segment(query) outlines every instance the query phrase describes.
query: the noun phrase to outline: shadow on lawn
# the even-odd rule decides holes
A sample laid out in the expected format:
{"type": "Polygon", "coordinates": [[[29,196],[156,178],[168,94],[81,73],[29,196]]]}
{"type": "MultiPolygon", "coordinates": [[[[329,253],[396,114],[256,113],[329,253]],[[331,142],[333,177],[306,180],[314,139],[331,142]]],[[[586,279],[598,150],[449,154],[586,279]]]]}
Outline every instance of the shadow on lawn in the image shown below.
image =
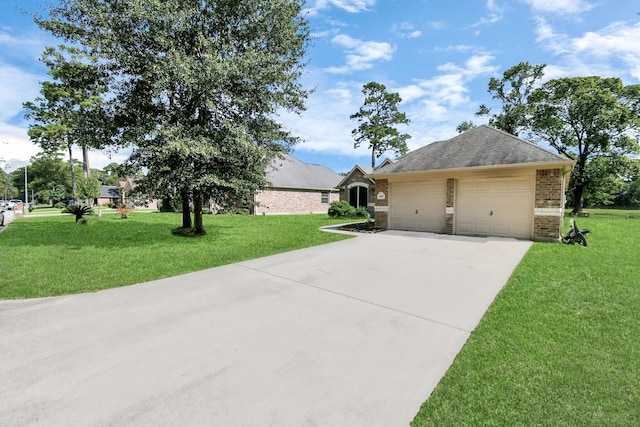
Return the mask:
{"type": "Polygon", "coordinates": [[[179,244],[195,244],[212,242],[228,232],[234,227],[210,223],[205,225],[206,234],[197,239],[186,239],[180,235],[174,234],[174,230],[186,230],[176,226],[180,222],[160,221],[141,221],[134,218],[125,219],[88,217],[86,224],[75,223],[71,216],[68,221],[61,221],[31,220],[23,221],[19,224],[20,230],[14,233],[3,233],[2,239],[4,243],[16,249],[22,247],[49,246],[54,250],[61,247],[65,247],[75,250],[91,247],[98,248],[124,248],[179,244]]]}

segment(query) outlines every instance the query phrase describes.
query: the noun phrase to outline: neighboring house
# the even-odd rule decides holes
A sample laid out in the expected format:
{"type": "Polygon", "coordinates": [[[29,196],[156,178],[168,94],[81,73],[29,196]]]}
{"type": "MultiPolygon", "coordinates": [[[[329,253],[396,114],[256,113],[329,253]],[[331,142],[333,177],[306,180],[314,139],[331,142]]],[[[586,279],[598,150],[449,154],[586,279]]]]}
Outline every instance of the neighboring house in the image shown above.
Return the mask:
{"type": "Polygon", "coordinates": [[[278,214],[327,213],[330,203],[339,200],[339,192],[336,187],[343,177],[321,165],[307,164],[289,155],[285,154],[283,158],[276,158],[267,174],[267,179],[270,185],[254,195],[254,205],[251,209],[253,214],[257,215],[278,214]]]}
{"type": "Polygon", "coordinates": [[[120,191],[119,187],[115,186],[101,186],[101,192],[100,197],[96,199],[96,205],[99,206],[118,204],[120,203],[120,191]]]}
{"type": "Polygon", "coordinates": [[[365,207],[373,217],[375,204],[375,181],[371,176],[372,172],[394,162],[389,159],[385,159],[380,165],[375,168],[357,165],[348,173],[344,177],[337,186],[340,190],[340,200],[345,200],[355,208],[365,207]]]}
{"type": "Polygon", "coordinates": [[[448,140],[435,142],[405,155],[393,163],[375,171],[369,177],[376,180],[376,198],[375,215],[376,225],[392,229],[435,232],[450,234],[509,237],[548,241],[556,241],[562,233],[562,222],[564,210],[564,195],[574,161],[502,131],[486,126],[480,126],[448,140]]]}
{"type": "Polygon", "coordinates": [[[127,178],[124,180],[119,182],[119,188],[120,196],[119,203],[124,205],[131,206],[141,206],[156,209],[158,208],[158,201],[155,199],[142,199],[138,197],[133,198],[133,193],[137,185],[134,178],[127,178]]]}

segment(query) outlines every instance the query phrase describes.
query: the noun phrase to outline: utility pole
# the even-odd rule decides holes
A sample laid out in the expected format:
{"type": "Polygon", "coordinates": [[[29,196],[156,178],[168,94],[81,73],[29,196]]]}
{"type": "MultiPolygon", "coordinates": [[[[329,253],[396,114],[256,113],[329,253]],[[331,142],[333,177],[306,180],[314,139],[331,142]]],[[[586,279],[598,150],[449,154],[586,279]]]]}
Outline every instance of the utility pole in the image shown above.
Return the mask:
{"type": "Polygon", "coordinates": [[[29,211],[28,206],[29,208],[28,199],[27,178],[27,165],[25,165],[24,168],[24,183],[25,205],[23,205],[23,212],[25,216],[27,216],[29,211]]]}

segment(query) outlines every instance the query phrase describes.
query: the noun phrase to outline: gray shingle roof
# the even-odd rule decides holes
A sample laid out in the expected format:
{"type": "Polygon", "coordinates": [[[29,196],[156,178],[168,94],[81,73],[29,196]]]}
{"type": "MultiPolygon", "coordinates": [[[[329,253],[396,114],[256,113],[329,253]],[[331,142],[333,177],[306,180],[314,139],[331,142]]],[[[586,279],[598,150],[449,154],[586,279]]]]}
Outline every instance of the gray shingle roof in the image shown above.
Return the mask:
{"type": "MultiPolygon", "coordinates": [[[[360,171],[363,176],[367,176],[372,174],[375,168],[359,165],[356,164],[347,174],[343,176],[341,180],[336,186],[342,188],[346,183],[350,181],[351,177],[356,171],[360,171]]],[[[374,182],[371,179],[370,182],[374,182]]]]}
{"type": "Polygon", "coordinates": [[[119,198],[119,188],[115,186],[101,186],[101,198],[119,198]]]}
{"type": "Polygon", "coordinates": [[[289,155],[285,154],[283,159],[277,158],[272,162],[272,169],[267,172],[267,180],[271,183],[271,187],[284,188],[317,189],[328,190],[336,188],[337,184],[342,180],[342,176],[321,165],[311,164],[305,163],[289,155]]]}
{"type": "Polygon", "coordinates": [[[372,176],[386,174],[455,169],[523,164],[532,163],[550,163],[554,162],[570,164],[572,160],[505,132],[488,126],[482,125],[448,140],[435,142],[418,149],[403,156],[393,163],[375,171],[372,176]]]}

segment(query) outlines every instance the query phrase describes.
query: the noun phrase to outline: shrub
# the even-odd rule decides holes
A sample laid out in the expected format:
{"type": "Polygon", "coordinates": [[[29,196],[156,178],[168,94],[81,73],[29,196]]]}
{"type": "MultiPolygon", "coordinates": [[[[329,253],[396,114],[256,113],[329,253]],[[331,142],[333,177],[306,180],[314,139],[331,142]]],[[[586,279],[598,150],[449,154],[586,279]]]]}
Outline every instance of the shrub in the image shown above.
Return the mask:
{"type": "Polygon", "coordinates": [[[218,214],[225,215],[248,215],[250,214],[250,210],[246,208],[234,207],[231,207],[227,208],[219,209],[218,214]]]}
{"type": "Polygon", "coordinates": [[[90,215],[94,213],[93,210],[86,205],[76,205],[68,206],[62,211],[65,213],[69,213],[75,215],[75,221],[78,222],[82,219],[84,215],[90,215]]]}
{"type": "Polygon", "coordinates": [[[132,207],[124,206],[120,206],[115,210],[116,214],[120,216],[120,218],[124,219],[129,218],[129,217],[134,210],[134,208],[132,207]]]}
{"type": "Polygon", "coordinates": [[[341,200],[337,201],[331,203],[328,211],[328,215],[332,217],[349,217],[354,215],[357,210],[346,201],[341,200]]]}
{"type": "Polygon", "coordinates": [[[362,207],[360,207],[356,209],[354,215],[355,217],[364,218],[369,218],[370,216],[370,215],[366,208],[362,207]]]}

